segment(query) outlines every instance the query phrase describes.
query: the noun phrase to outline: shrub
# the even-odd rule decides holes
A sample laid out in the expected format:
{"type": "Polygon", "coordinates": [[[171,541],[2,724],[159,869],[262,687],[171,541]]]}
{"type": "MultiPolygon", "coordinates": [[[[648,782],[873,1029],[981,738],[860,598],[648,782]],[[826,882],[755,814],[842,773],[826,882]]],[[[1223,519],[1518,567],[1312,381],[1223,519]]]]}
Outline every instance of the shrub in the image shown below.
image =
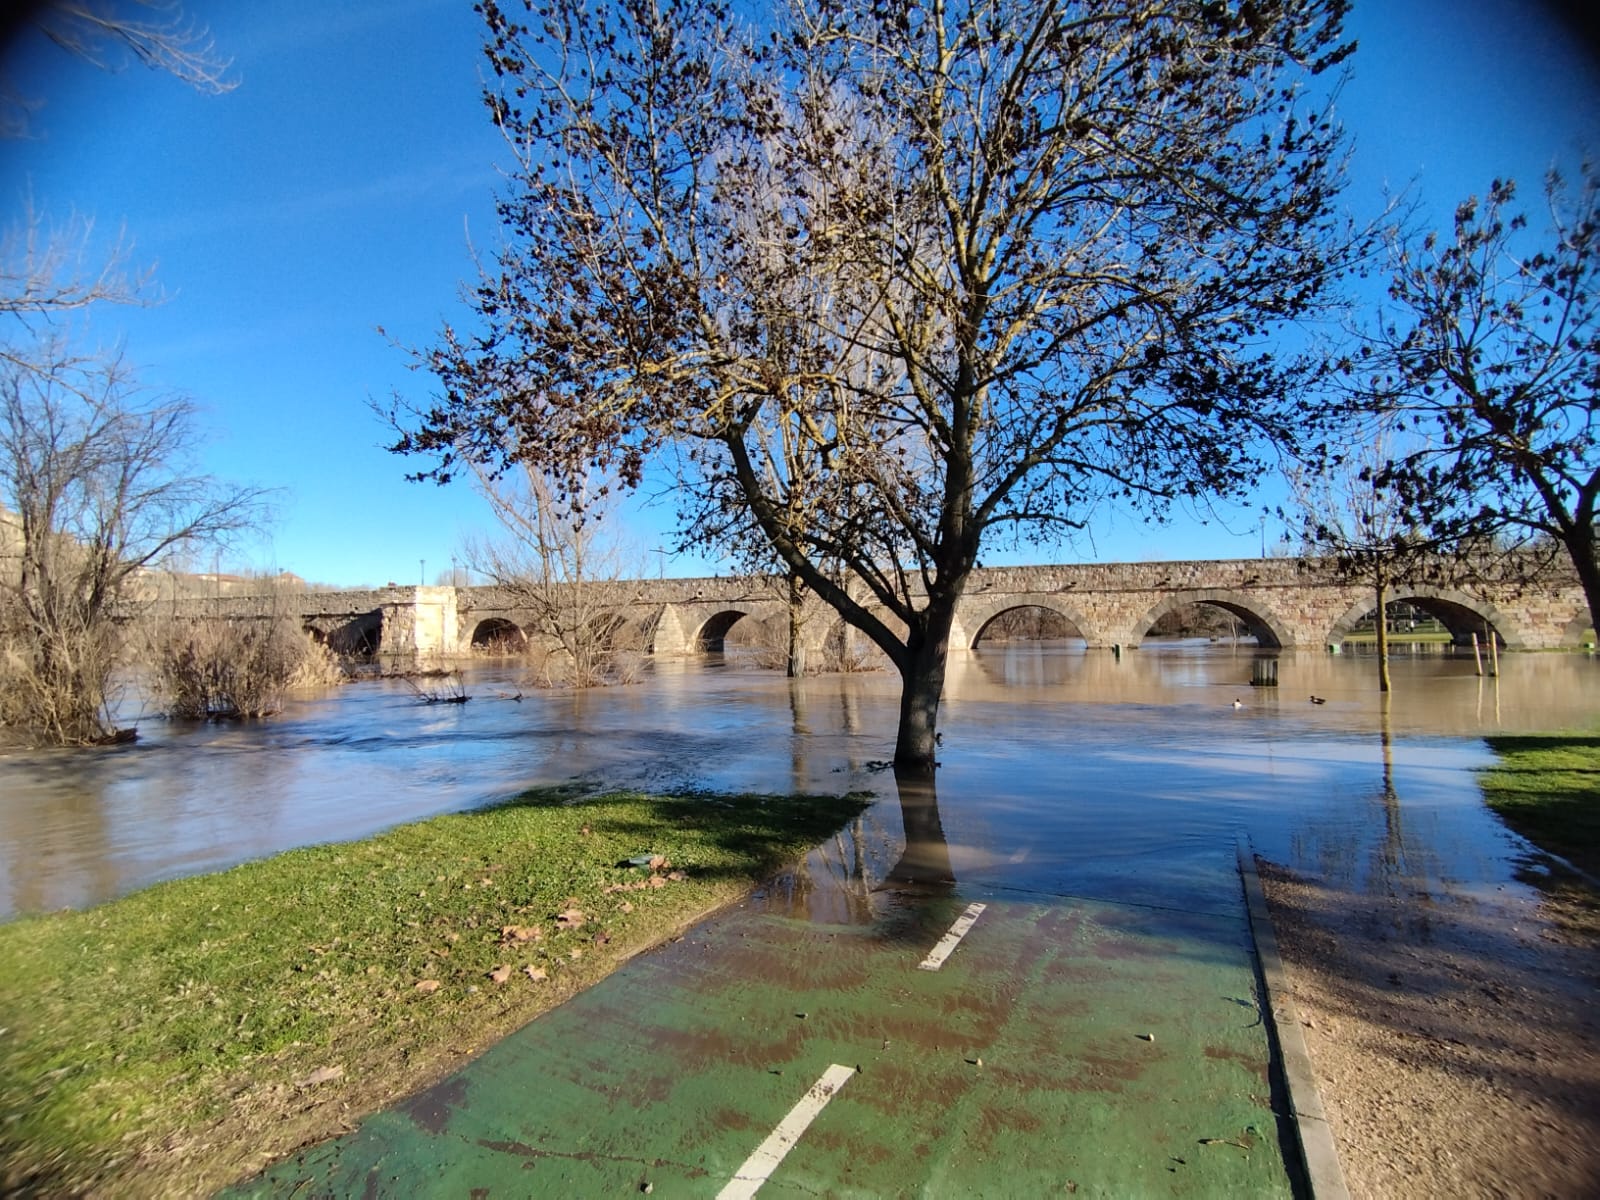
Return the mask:
{"type": "Polygon", "coordinates": [[[337,658],[299,629],[291,617],[234,620],[212,617],[177,624],[158,640],[155,658],[156,685],[168,716],[193,719],[227,719],[266,716],[281,710],[285,694],[298,689],[333,685],[343,677],[337,658]]]}

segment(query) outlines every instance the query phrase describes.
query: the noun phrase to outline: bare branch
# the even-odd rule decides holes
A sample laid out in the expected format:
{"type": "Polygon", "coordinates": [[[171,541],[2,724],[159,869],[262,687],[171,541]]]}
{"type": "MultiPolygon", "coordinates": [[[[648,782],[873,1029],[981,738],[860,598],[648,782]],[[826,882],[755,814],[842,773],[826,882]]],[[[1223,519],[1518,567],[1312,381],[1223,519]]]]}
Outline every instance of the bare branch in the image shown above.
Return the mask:
{"type": "MultiPolygon", "coordinates": [[[[31,21],[36,31],[65,52],[105,71],[119,71],[128,59],[171,76],[204,94],[221,94],[236,88],[237,81],[228,77],[233,62],[220,57],[206,28],[184,17],[178,0],[52,0],[35,6],[31,21]]],[[[0,84],[0,137],[25,135],[38,104],[7,84],[0,84]]]]}
{"type": "Polygon", "coordinates": [[[1323,366],[1317,356],[1275,354],[1271,336],[1329,304],[1334,283],[1372,239],[1334,214],[1345,146],[1316,75],[1342,61],[1344,0],[1311,0],[1261,9],[1170,0],[981,0],[929,6],[914,0],[809,0],[736,11],[724,0],[551,0],[528,15],[482,0],[493,85],[484,100],[520,164],[500,207],[506,247],[473,292],[474,329],[449,328],[414,360],[439,383],[431,402],[397,414],[395,451],[435,458],[420,476],[445,481],[465,463],[530,465],[555,484],[555,500],[582,508],[562,483],[593,467],[636,487],[656,462],[679,467],[684,538],[797,578],[889,653],[906,681],[898,761],[928,765],[955,607],[987,536],[1049,535],[1084,526],[1102,505],[1128,504],[1160,517],[1169,504],[1240,494],[1304,426],[1297,395],[1323,366]]]}

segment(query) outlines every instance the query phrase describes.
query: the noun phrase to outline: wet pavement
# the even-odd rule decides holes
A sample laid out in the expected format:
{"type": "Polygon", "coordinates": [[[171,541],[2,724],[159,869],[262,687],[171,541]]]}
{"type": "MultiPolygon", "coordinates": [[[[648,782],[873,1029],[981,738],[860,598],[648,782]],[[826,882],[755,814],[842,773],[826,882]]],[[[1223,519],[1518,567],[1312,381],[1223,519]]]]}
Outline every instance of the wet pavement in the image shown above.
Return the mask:
{"type": "MultiPolygon", "coordinates": [[[[903,858],[849,924],[785,914],[770,894],[703,924],[681,940],[632,961],[603,983],[519,1031],[437,1086],[274,1168],[237,1194],[281,1196],[682,1196],[816,1195],[839,1196],[1284,1196],[1292,1193],[1268,1085],[1268,1042],[1257,999],[1252,945],[1241,899],[1214,895],[1209,909],[1175,908],[910,879],[930,861],[903,858]]],[[[1217,878],[1232,872],[1219,856],[1217,878]]]]}

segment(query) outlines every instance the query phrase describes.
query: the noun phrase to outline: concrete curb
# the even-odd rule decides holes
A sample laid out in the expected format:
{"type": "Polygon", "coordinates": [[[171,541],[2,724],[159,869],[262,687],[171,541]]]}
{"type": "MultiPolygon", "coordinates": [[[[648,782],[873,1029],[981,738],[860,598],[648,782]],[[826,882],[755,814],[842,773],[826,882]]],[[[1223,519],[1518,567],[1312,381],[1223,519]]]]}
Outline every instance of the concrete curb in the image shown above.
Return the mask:
{"type": "Polygon", "coordinates": [[[1309,1192],[1313,1200],[1350,1200],[1348,1192],[1312,1070],[1300,1022],[1292,1002],[1290,990],[1252,852],[1246,840],[1238,843],[1238,863],[1246,899],[1249,919],[1265,991],[1264,1015],[1268,1018],[1278,1048],[1289,1105],[1309,1192]]]}

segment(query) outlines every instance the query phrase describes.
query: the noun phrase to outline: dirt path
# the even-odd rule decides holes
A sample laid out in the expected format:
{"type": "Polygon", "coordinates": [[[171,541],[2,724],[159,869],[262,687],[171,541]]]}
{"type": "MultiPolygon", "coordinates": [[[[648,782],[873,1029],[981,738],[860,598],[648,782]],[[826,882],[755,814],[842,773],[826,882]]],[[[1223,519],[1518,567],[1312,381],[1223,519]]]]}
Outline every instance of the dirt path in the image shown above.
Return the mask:
{"type": "Polygon", "coordinates": [[[1378,895],[1340,891],[1263,861],[1259,867],[1313,1066],[1350,1190],[1355,1197],[1600,1197],[1600,1015],[1596,1006],[1600,969],[1600,926],[1591,892],[1587,904],[1556,900],[1534,905],[1506,894],[1484,902],[1397,887],[1378,895]]]}

